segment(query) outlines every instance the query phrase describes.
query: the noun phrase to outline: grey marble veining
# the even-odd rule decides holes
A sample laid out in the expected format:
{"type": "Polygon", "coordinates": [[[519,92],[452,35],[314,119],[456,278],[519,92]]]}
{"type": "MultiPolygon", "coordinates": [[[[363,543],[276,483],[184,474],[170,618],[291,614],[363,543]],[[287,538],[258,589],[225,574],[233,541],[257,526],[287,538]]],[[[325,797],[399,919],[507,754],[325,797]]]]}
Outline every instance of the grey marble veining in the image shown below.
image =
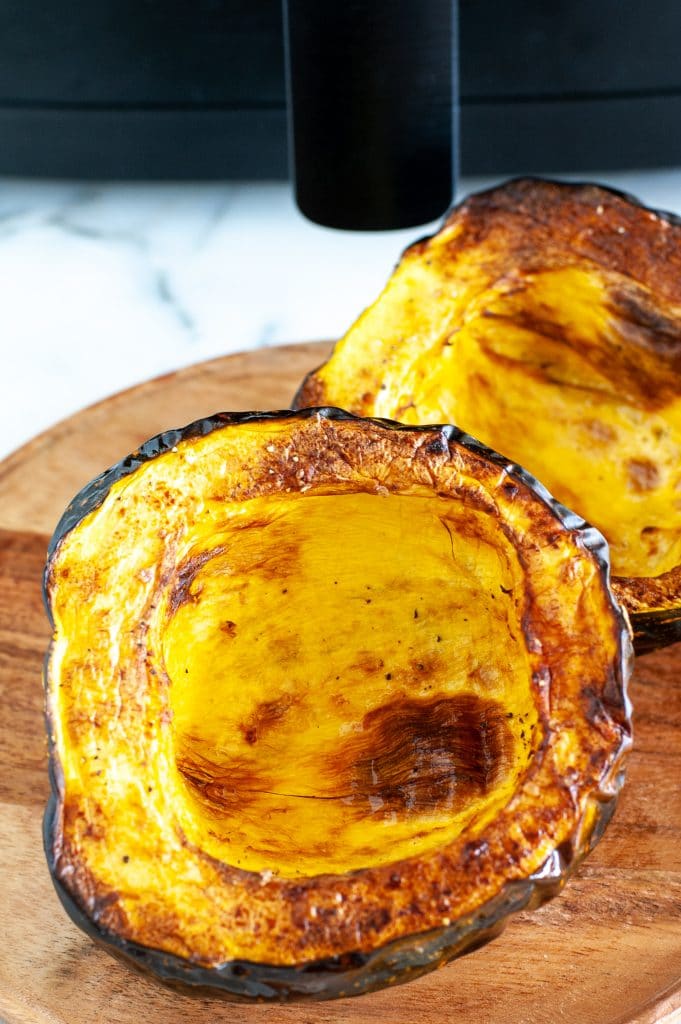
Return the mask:
{"type": "MultiPolygon", "coordinates": [[[[0,457],[61,418],[106,395],[154,375],[222,354],[287,342],[339,336],[378,293],[403,248],[433,226],[386,233],[355,234],[328,230],[308,223],[297,213],[288,187],[282,184],[176,185],[93,185],[0,180],[0,331],[3,371],[0,377],[0,457]]],[[[681,169],[633,174],[599,174],[592,177],[632,192],[651,206],[681,212],[681,169]]],[[[491,183],[466,180],[462,192],[491,183]]]]}

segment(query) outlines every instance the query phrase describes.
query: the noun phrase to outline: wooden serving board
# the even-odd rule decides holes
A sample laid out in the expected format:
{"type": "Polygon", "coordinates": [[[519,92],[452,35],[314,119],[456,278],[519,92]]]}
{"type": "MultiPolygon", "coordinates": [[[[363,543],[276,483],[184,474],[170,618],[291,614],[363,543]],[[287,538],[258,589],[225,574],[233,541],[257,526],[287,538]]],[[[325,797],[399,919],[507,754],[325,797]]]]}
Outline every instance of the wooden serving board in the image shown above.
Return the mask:
{"type": "Polygon", "coordinates": [[[42,711],[41,664],[49,633],[41,602],[41,575],[48,537],[66,503],[87,480],[158,432],[221,409],[286,408],[302,375],[323,359],[328,345],[302,345],[226,357],[148,382],[96,405],[55,426],[0,463],[0,1019],[8,1024],[75,1024],[105,1021],[109,1024],[149,1024],[343,1022],[495,1024],[624,1024],[681,1021],[681,644],[639,659],[631,689],[635,710],[635,746],[621,803],[605,838],[557,899],[537,912],[517,916],[499,939],[476,953],[404,987],[333,1003],[262,1007],[183,997],[137,975],[96,947],[67,919],[52,889],[41,847],[41,817],[48,790],[42,711]]]}

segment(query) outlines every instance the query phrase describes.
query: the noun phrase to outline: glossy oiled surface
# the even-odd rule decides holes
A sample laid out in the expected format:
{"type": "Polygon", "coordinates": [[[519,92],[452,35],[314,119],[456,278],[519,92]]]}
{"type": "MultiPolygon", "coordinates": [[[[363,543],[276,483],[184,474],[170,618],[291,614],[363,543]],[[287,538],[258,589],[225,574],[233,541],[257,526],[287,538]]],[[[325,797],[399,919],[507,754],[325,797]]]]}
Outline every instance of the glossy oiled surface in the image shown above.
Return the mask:
{"type": "Polygon", "coordinates": [[[622,577],[657,577],[681,564],[681,274],[681,227],[597,188],[559,188],[542,182],[519,182],[473,197],[452,213],[438,234],[409,248],[383,293],[340,341],[330,362],[307,384],[305,404],[334,403],[361,414],[383,416],[409,423],[453,422],[532,471],[561,500],[603,531],[611,544],[613,574],[622,577]]]}
{"type": "Polygon", "coordinates": [[[537,723],[524,651],[508,637],[522,635],[517,608],[510,596],[520,573],[511,545],[500,548],[498,534],[483,515],[465,517],[450,501],[421,495],[383,496],[362,493],[249,503],[230,530],[194,539],[189,570],[180,570],[184,591],[164,630],[164,661],[170,678],[176,757],[192,794],[182,818],[185,834],[212,855],[249,870],[272,870],[289,876],[337,873],[400,859],[449,842],[475,815],[479,828],[510,795],[518,775],[527,767],[528,748],[521,738],[532,736],[537,723]]]}
{"type": "Polygon", "coordinates": [[[371,1021],[401,1024],[448,1020],[501,1024],[511,1021],[553,1024],[561,1017],[589,1024],[668,1020],[680,1005],[681,945],[681,794],[681,704],[679,648],[640,659],[631,690],[638,712],[636,745],[619,811],[604,840],[560,898],[533,915],[521,915],[493,945],[437,973],[401,989],[314,1008],[243,1007],[188,1000],[139,978],[98,950],[70,923],[57,904],[45,867],[40,842],[40,820],[47,790],[39,676],[48,631],[38,588],[48,531],[71,493],[101,467],[98,448],[108,464],[153,432],[220,406],[283,405],[304,370],[320,360],[320,349],[243,356],[199,368],[82,414],[2,464],[2,525],[15,527],[0,534],[0,662],[2,669],[0,812],[2,816],[0,929],[6,942],[0,965],[0,1014],[10,1022],[90,1022],[106,1008],[107,1020],[119,1024],[145,1019],[190,1024],[208,1019],[234,1022],[371,1021]],[[60,479],[66,493],[56,493],[60,479]]]}
{"type": "MultiPolygon", "coordinates": [[[[476,297],[477,312],[468,315],[455,343],[436,359],[432,349],[423,356],[423,364],[439,369],[426,373],[427,395],[399,417],[410,423],[452,420],[533,471],[565,504],[578,510],[606,534],[611,545],[613,573],[622,576],[660,575],[681,562],[681,398],[652,409],[622,394],[614,357],[610,367],[593,366],[592,352],[602,334],[615,327],[618,313],[611,309],[607,297],[613,283],[573,269],[532,274],[523,283],[503,281],[482,298],[476,297]],[[546,322],[559,325],[548,330],[546,322]]],[[[381,391],[377,414],[393,416],[381,391]]]]}
{"type": "MultiPolygon", "coordinates": [[[[363,955],[432,930],[466,929],[466,917],[537,872],[556,849],[568,863],[584,853],[603,806],[617,793],[630,734],[624,689],[629,673],[628,629],[607,588],[602,537],[541,492],[537,483],[452,428],[406,427],[314,409],[303,413],[214,417],[155,439],[77,496],[56,532],[45,586],[55,633],[45,670],[55,798],[46,845],[55,879],[101,932],[207,966],[245,958],[257,965],[307,965],[332,956],[363,955]],[[278,619],[276,599],[298,592],[278,619]],[[397,679],[383,664],[393,651],[397,679]],[[346,548],[344,565],[333,549],[346,548]]],[[[389,983],[402,976],[399,958],[389,983]]]]}

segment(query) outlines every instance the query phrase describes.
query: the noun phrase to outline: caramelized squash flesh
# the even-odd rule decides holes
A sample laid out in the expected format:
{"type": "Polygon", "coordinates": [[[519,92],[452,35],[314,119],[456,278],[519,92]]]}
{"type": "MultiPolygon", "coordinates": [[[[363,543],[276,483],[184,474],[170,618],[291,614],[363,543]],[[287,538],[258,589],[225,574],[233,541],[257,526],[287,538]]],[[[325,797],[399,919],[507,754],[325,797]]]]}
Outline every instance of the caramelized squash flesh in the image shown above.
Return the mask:
{"type": "Polygon", "coordinates": [[[678,621],[665,638],[673,639],[681,624],[681,226],[602,188],[526,181],[472,197],[452,213],[438,234],[408,249],[382,295],[339,342],[329,362],[308,378],[297,398],[298,406],[329,402],[363,415],[379,415],[412,424],[452,422],[529,469],[562,501],[598,527],[608,539],[619,594],[651,646],[655,644],[655,615],[678,621]]]}
{"type": "Polygon", "coordinates": [[[45,668],[54,793],[46,815],[46,852],[58,894],[75,920],[99,941],[162,978],[246,998],[320,998],[357,993],[417,975],[493,937],[511,911],[546,900],[598,838],[614,807],[630,733],[626,691],[630,650],[627,626],[609,588],[605,544],[598,532],[557,504],[533,478],[453,428],[421,428],[357,419],[337,409],[294,414],[223,414],[156,438],[83,490],[66,512],[51,545],[45,587],[55,633],[45,668]]]}
{"type": "MultiPolygon", "coordinates": [[[[681,564],[681,396],[659,403],[657,394],[646,394],[647,379],[629,382],[629,393],[624,389],[614,352],[603,360],[601,339],[609,333],[625,337],[628,324],[621,310],[619,322],[608,304],[608,280],[571,268],[499,282],[471,302],[454,337],[430,347],[411,366],[387,375],[376,396],[375,414],[408,422],[454,422],[530,469],[565,504],[577,510],[609,537],[613,573],[627,577],[657,576],[681,564]],[[399,408],[394,408],[395,394],[401,394],[399,408]]],[[[451,322],[452,310],[445,298],[440,299],[443,327],[451,322]]]]}
{"type": "Polygon", "coordinates": [[[523,629],[513,594],[522,577],[513,548],[483,514],[453,508],[445,499],[416,493],[393,496],[351,493],[274,501],[252,499],[222,532],[192,537],[192,551],[182,554],[167,623],[161,627],[164,661],[170,679],[175,757],[187,788],[179,787],[172,800],[186,836],[213,856],[252,871],[273,870],[287,876],[343,872],[402,859],[449,842],[474,820],[478,830],[509,799],[540,738],[526,652],[508,641],[523,629]]]}

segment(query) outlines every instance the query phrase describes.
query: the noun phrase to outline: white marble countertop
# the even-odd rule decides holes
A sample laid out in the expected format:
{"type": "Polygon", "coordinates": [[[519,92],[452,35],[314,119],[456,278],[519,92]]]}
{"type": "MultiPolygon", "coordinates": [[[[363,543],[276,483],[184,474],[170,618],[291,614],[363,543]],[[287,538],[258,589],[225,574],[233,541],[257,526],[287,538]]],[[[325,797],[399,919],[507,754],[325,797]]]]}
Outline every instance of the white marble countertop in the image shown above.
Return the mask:
{"type": "MultiPolygon", "coordinates": [[[[155,375],[225,353],[288,342],[338,337],[379,291],[404,246],[429,230],[429,226],[399,232],[358,234],[323,229],[307,222],[296,210],[289,187],[283,184],[169,185],[94,185],[0,180],[0,335],[3,360],[0,378],[0,457],[63,417],[111,393],[155,375]]],[[[594,174],[590,177],[633,193],[650,206],[681,213],[681,168],[651,172],[594,174]]],[[[460,194],[491,184],[491,180],[464,180],[460,194]]]]}

